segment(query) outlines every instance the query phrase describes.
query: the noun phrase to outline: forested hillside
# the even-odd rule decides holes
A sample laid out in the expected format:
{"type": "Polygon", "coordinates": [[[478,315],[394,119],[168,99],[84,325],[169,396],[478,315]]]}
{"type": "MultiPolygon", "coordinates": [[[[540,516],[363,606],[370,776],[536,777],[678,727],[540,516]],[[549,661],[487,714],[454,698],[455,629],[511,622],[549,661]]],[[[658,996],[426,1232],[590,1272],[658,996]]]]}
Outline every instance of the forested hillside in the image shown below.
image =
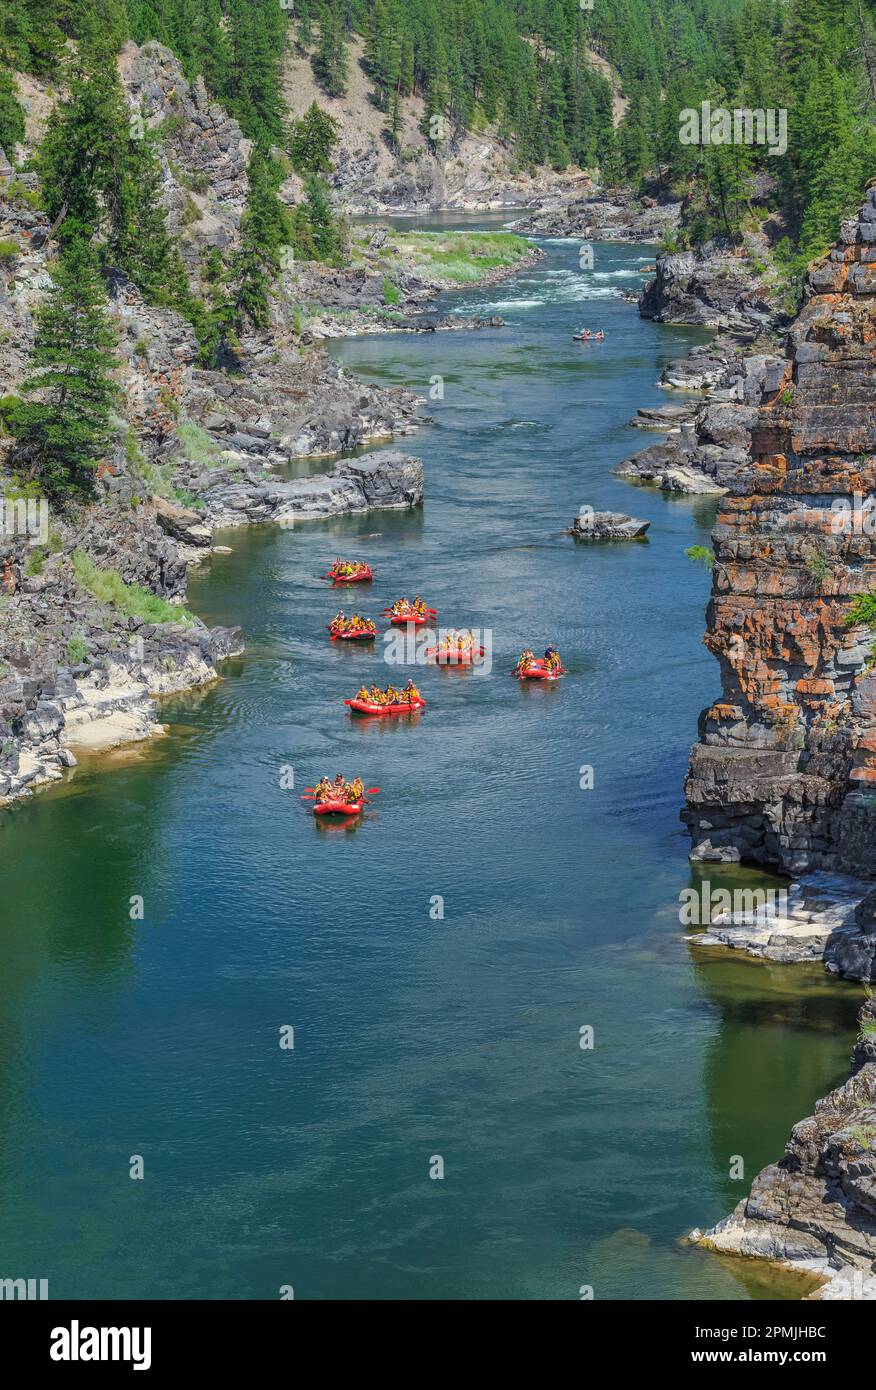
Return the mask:
{"type": "Polygon", "coordinates": [[[348,80],[351,36],[364,37],[364,63],[376,104],[385,114],[385,139],[391,147],[399,138],[401,105],[415,93],[423,100],[421,129],[435,151],[444,152],[465,129],[492,126],[511,142],[521,169],[544,163],[598,168],[608,183],[633,182],[659,172],[666,189],[698,178],[700,220],[696,232],[737,232],[746,220],[751,173],[759,167],[773,175],[791,237],[808,255],[828,242],[876,166],[876,14],[871,0],[596,0],[591,10],[576,0],[316,0],[181,0],[63,0],[51,6],[32,0],[0,0],[0,145],[7,148],[21,138],[22,120],[9,67],[57,79],[66,39],[81,39],[106,52],[126,38],[159,40],[177,53],[189,78],[202,73],[209,89],[259,144],[288,148],[289,127],[282,101],[282,61],[290,43],[310,55],[317,80],[328,95],[341,95],[348,80]],[[681,145],[678,111],[705,101],[729,107],[788,108],[788,154],[778,160],[757,147],[681,145]],[[619,75],[629,105],[619,129],[613,129],[610,85],[592,63],[592,50],[604,55],[619,75]]]}
{"type": "Polygon", "coordinates": [[[324,179],[342,154],[337,126],[316,103],[292,120],[284,99],[284,79],[307,63],[327,100],[342,97],[352,73],[365,82],[385,146],[405,165],[402,109],[416,109],[421,147],[439,164],[449,160],[466,131],[490,131],[519,171],[584,167],[606,185],[652,185],[686,199],[681,238],[690,244],[720,233],[736,237],[770,216],[779,230],[780,254],[791,269],[827,246],[876,169],[876,45],[872,0],[596,0],[592,9],[567,0],[293,0],[178,0],[0,0],[0,147],[14,158],[26,130],[17,73],[35,77],[52,115],[24,166],[40,183],[29,191],[82,261],[88,247],[128,275],[147,299],[177,307],[195,328],[204,362],[215,362],[249,330],[267,326],[269,292],[286,246],[300,259],[344,266],[347,252],[324,179]],[[172,116],[139,132],[114,60],[124,41],[157,39],[175,54],[190,82],[198,78],[250,139],[247,206],[228,247],[201,246],[198,264],[180,254],[179,233],[200,214],[193,204],[169,230],[161,194],[179,124],[172,116]],[[761,144],[681,144],[679,112],[706,102],[731,108],[788,108],[788,150],[777,157],[761,144]],[[605,71],[616,73],[626,104],[618,121],[605,71]]]}

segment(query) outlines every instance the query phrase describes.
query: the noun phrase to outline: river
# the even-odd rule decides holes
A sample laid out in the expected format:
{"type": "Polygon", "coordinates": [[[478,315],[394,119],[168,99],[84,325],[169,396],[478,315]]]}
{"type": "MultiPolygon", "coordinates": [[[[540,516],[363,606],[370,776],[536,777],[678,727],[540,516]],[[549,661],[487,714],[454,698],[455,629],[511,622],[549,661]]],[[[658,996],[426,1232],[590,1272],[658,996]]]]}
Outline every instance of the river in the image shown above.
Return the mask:
{"type": "Polygon", "coordinates": [[[678,919],[678,892],[704,876],[717,886],[775,882],[743,869],[692,876],[678,811],[698,713],[718,692],[718,670],[701,643],[709,579],[683,552],[707,541],[715,504],[631,489],[609,469],[650,437],[626,428],[637,407],[667,400],[656,384],[662,366],[703,335],[644,322],[616,291],[639,286],[653,248],[597,246],[593,271],[580,271],[577,243],[547,242],[548,259],[513,281],[449,298],[453,311],[504,314],[502,330],[344,339],[334,349],[352,373],[426,393],[440,376],[444,397],[428,402],[434,423],[402,443],[426,461],[423,511],[218,534],[231,549],[191,575],[190,603],[207,622],[242,623],[249,647],[218,686],[162,704],[172,737],[81,764],[63,783],[0,817],[0,962],[0,1277],[48,1277],[50,1297],[277,1298],[286,1285],[301,1299],[579,1299],[733,1299],[800,1294],[763,1271],[680,1246],[679,1237],[728,1213],[816,1099],[845,1076],[860,992],[812,970],[695,954],[678,919]],[[491,631],[492,674],[414,668],[429,705],[416,722],[353,721],[341,703],[362,682],[407,676],[374,651],[331,646],[323,629],[338,600],[319,575],[338,552],[372,562],[375,585],[342,601],[373,614],[398,595],[418,591],[446,622],[491,631]],[[382,790],[356,827],[330,831],[316,823],[297,793],[340,767],[382,790]],[[647,544],[578,546],[562,532],[582,503],[650,518],[647,544]],[[556,642],[570,674],[553,688],[521,686],[507,674],[520,648],[556,642]],[[584,320],[608,339],[580,349],[569,338],[584,320]],[[131,896],[143,896],[143,921],[129,915],[131,896]]]}

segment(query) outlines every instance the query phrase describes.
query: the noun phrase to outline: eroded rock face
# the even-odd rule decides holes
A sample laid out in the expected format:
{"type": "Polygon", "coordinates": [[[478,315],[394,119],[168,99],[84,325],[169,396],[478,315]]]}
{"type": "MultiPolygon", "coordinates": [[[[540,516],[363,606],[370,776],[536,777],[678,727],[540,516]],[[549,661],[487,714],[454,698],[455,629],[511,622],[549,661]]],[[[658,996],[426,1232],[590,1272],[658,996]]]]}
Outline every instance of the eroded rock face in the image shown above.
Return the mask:
{"type": "Polygon", "coordinates": [[[815,1113],[795,1126],[782,1159],[764,1169],[753,1182],[751,1193],[726,1219],[704,1235],[695,1235],[700,1243],[714,1250],[804,1265],[833,1280],[820,1296],[876,1299],[876,1001],[870,999],[861,1012],[861,1031],[848,1081],[817,1103],[815,1113]]]}
{"type": "Polygon", "coordinates": [[[129,41],[119,55],[120,76],[133,109],[142,113],[145,124],[161,133],[164,176],[162,195],[171,232],[178,233],[191,226],[192,235],[182,237],[182,253],[192,268],[196,264],[199,250],[206,245],[226,250],[237,245],[240,219],[248,195],[247,163],[251,147],[235,119],[209,97],[201,76],[190,86],[174,53],[153,40],[139,48],[129,41]]]}
{"type": "Polygon", "coordinates": [[[721,664],[722,696],[700,717],[700,743],[694,748],[685,791],[695,860],[772,862],[792,874],[821,869],[876,877],[876,677],[867,670],[872,635],[846,625],[853,596],[876,586],[876,529],[866,507],[876,486],[876,414],[872,386],[876,346],[876,250],[869,237],[876,224],[876,190],[871,190],[861,216],[844,226],[841,243],[809,272],[804,308],[791,329],[784,361],[766,373],[751,430],[751,457],[728,476],[713,538],[717,557],[705,642],[721,664]]]}
{"type": "Polygon", "coordinates": [[[771,306],[755,287],[750,268],[744,259],[735,255],[731,244],[715,240],[689,250],[658,256],[655,278],[648,282],[639,300],[640,312],[643,317],[664,323],[704,325],[730,329],[766,326],[772,317],[771,306]]]}
{"type": "Polygon", "coordinates": [[[612,190],[574,200],[566,206],[549,210],[540,210],[514,223],[514,231],[545,237],[577,237],[599,241],[658,242],[678,225],[681,209],[680,201],[658,203],[654,198],[636,196],[623,190],[612,190]]]}

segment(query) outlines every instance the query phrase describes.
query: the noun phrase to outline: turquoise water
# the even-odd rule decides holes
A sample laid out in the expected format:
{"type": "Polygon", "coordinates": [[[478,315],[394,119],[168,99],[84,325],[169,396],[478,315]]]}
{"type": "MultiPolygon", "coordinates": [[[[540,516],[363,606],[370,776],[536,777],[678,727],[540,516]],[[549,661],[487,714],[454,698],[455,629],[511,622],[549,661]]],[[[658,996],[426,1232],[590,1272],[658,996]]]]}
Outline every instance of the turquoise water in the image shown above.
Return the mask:
{"type": "MultiPolygon", "coordinates": [[[[434,423],[403,444],[425,459],[427,499],[423,511],[218,535],[234,550],[192,575],[191,604],[207,621],[243,623],[249,649],[215,688],[163,703],[173,737],[82,764],[63,785],[0,817],[0,860],[5,908],[0,925],[0,1276],[48,1277],[51,1297],[276,1298],[285,1284],[300,1298],[576,1299],[585,1284],[600,1298],[745,1298],[793,1291],[677,1243],[686,1230],[726,1214],[761,1165],[779,1156],[789,1129],[846,1070],[859,993],[813,972],[695,955],[678,922],[678,892],[692,880],[677,810],[698,711],[717,694],[717,669],[701,644],[708,579],[682,552],[708,540],[713,506],[630,489],[609,468],[649,438],[625,426],[637,407],[667,399],[655,386],[662,365],[703,335],[646,323],[615,291],[639,285],[650,248],[598,247],[594,272],[579,272],[576,244],[555,242],[537,270],[486,292],[465,291],[451,303],[462,312],[502,312],[508,327],[474,334],[392,335],[341,342],[336,352],[352,372],[426,393],[440,375],[445,398],[428,402],[434,423]],[[319,575],[338,552],[370,560],[378,578],[353,600],[372,615],[401,593],[419,591],[446,622],[491,630],[493,673],[414,669],[429,705],[416,722],[352,721],[341,702],[363,681],[403,678],[374,651],[330,646],[323,629],[338,600],[319,575]],[[318,825],[296,793],[339,767],[382,790],[360,823],[340,830],[318,825]],[[583,548],[561,533],[584,502],[651,518],[648,544],[583,548]],[[557,643],[570,674],[553,689],[522,687],[507,674],[521,646],[557,643]],[[568,341],[584,320],[607,331],[606,343],[581,350],[568,341]],[[730,1180],[732,1156],[744,1157],[747,1182],[730,1180]],[[144,921],[129,919],[130,896],[145,898],[144,921]],[[145,1178],[130,1180],[131,1155],[143,1156],[145,1178]],[[282,1027],[294,1027],[294,1050],[278,1047],[282,1027]],[[581,789],[581,767],[593,768],[594,788],[581,789]]],[[[711,877],[716,886],[769,881],[739,869],[711,877]]]]}

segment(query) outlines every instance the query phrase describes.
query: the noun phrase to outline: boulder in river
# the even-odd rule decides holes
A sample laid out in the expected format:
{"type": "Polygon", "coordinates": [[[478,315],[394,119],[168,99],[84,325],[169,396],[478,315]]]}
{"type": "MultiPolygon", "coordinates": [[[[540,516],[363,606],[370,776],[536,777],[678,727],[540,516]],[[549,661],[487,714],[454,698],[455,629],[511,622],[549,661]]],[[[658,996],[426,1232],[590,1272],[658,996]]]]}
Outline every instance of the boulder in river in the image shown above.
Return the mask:
{"type": "Polygon", "coordinates": [[[598,541],[625,541],[645,539],[651,522],[618,512],[604,511],[595,511],[589,508],[584,508],[575,519],[568,533],[579,540],[598,541]]]}

